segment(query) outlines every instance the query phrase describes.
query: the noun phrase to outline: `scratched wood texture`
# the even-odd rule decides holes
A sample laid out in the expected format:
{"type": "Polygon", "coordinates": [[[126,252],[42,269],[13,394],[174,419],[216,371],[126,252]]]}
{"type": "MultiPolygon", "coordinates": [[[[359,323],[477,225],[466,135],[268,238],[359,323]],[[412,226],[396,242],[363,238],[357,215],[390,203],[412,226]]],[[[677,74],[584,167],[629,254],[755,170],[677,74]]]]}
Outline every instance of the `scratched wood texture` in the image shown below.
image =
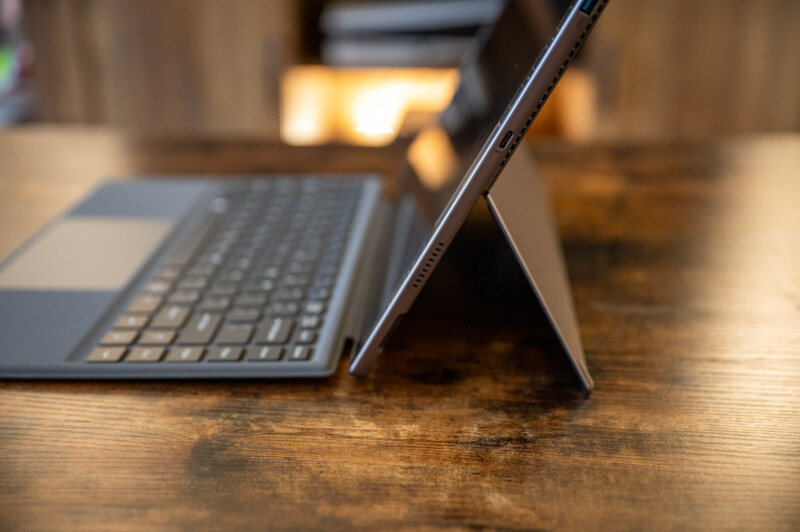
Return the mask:
{"type": "MultiPolygon", "coordinates": [[[[0,383],[0,530],[392,529],[437,530],[621,530],[694,529],[797,530],[800,523],[800,136],[775,136],[703,144],[575,146],[544,142],[532,148],[552,191],[574,289],[578,315],[596,390],[583,396],[498,233],[479,208],[446,255],[419,302],[395,336],[373,374],[363,381],[349,377],[342,367],[331,379],[282,382],[0,383]]],[[[27,129],[0,133],[0,254],[10,250],[47,218],[73,200],[104,173],[261,171],[330,164],[340,169],[389,168],[398,161],[398,150],[293,150],[247,141],[145,140],[98,130],[27,129]]]]}

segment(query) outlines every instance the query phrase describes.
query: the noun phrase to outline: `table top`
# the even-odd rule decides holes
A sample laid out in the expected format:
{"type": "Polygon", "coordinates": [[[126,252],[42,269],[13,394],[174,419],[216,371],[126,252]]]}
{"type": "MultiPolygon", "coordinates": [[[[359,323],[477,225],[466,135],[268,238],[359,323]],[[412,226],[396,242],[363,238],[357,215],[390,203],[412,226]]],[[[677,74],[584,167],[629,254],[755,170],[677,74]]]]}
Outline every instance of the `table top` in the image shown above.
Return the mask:
{"type": "MultiPolygon", "coordinates": [[[[711,143],[579,146],[543,141],[529,148],[550,187],[570,273],[582,337],[596,390],[585,397],[499,232],[481,208],[476,209],[368,379],[350,378],[344,363],[330,379],[264,382],[0,382],[0,529],[68,529],[432,529],[798,529],[800,519],[800,136],[766,136],[711,143]]],[[[152,173],[232,173],[322,169],[389,171],[400,161],[401,151],[342,148],[291,149],[254,140],[145,139],[104,130],[32,127],[0,132],[0,255],[9,252],[46,220],[76,200],[105,175],[152,173]]]]}

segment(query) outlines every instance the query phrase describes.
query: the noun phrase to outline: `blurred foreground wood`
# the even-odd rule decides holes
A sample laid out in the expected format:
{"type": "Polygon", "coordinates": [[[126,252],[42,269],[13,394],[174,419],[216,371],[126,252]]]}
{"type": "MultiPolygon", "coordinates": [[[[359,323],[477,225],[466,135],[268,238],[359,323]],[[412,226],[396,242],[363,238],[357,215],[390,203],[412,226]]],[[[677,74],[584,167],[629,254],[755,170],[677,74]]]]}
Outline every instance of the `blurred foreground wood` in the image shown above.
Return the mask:
{"type": "MultiPolygon", "coordinates": [[[[800,248],[800,136],[689,145],[630,145],[579,147],[555,143],[537,145],[533,151],[553,191],[595,392],[584,397],[498,232],[480,209],[443,259],[421,300],[389,345],[375,372],[363,381],[347,376],[344,365],[331,379],[275,382],[118,383],[0,382],[0,530],[283,529],[713,529],[786,530],[800,528],[800,248]]],[[[121,136],[101,130],[45,130],[34,128],[0,133],[0,253],[7,253],[44,221],[76,199],[103,175],[162,171],[172,173],[260,172],[318,168],[390,170],[401,152],[345,149],[293,150],[248,141],[152,140],[121,136]]]]}

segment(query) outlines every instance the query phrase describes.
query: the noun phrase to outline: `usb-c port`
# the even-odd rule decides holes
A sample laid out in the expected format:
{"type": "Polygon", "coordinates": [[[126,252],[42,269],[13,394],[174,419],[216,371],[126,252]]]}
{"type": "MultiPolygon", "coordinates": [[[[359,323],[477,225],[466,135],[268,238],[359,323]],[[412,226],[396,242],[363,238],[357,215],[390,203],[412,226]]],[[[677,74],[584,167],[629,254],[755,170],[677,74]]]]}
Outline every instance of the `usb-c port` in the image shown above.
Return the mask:
{"type": "Polygon", "coordinates": [[[513,137],[513,131],[508,131],[503,138],[500,143],[499,146],[500,149],[505,149],[508,145],[510,141],[513,137]]]}

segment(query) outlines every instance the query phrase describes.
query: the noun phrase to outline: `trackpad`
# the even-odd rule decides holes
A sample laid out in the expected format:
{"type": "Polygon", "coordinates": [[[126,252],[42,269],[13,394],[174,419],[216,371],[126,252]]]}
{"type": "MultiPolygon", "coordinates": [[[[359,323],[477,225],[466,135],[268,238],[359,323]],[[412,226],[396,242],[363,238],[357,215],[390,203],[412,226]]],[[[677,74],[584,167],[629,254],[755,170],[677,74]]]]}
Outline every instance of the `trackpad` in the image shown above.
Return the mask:
{"type": "Polygon", "coordinates": [[[0,273],[0,289],[25,290],[118,290],[124,288],[171,231],[174,221],[166,218],[128,218],[97,216],[72,216],[64,219],[21,251],[0,273]]]}

